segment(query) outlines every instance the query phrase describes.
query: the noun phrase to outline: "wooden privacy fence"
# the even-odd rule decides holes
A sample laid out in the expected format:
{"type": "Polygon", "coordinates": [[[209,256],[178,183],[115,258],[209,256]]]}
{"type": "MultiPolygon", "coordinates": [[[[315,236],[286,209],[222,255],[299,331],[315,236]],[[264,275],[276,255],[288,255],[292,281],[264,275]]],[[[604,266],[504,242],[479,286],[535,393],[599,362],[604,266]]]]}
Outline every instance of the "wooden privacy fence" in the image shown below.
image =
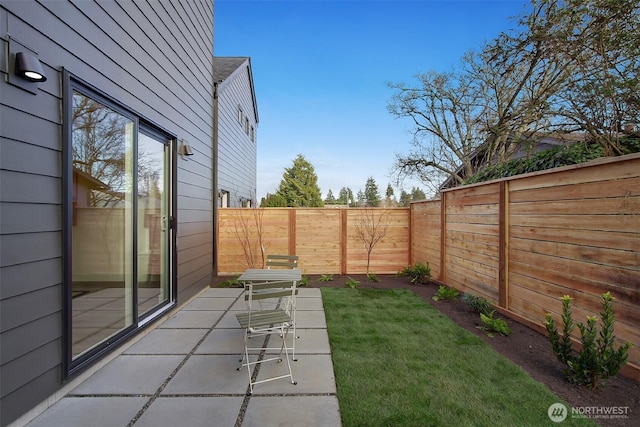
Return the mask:
{"type": "MultiPolygon", "coordinates": [[[[629,353],[629,364],[635,377],[640,379],[640,153],[443,191],[439,200],[412,203],[409,209],[380,209],[375,212],[387,212],[390,219],[388,234],[372,251],[371,273],[392,274],[415,262],[430,263],[433,277],[459,290],[484,297],[500,307],[500,311],[540,330],[546,313],[551,311],[559,322],[562,295],[569,294],[573,299],[574,321],[585,322],[588,315],[600,316],[600,296],[609,290],[615,298],[616,334],[620,340],[629,340],[635,346],[629,353]]],[[[237,233],[241,224],[256,224],[256,215],[260,215],[265,253],[294,254],[300,256],[300,265],[305,274],[361,274],[366,272],[366,253],[355,233],[355,225],[363,213],[363,209],[312,209],[270,208],[266,209],[220,209],[218,217],[217,267],[220,275],[238,274],[248,267],[237,233]]],[[[252,249],[255,256],[260,252],[258,247],[252,249]]]]}
{"type": "Polygon", "coordinates": [[[440,200],[415,203],[411,205],[412,261],[430,262],[433,277],[459,290],[482,296],[501,307],[503,312],[540,329],[546,312],[552,312],[560,325],[561,297],[566,294],[573,298],[574,321],[585,322],[588,315],[600,317],[600,296],[609,290],[615,298],[616,334],[620,340],[630,340],[635,347],[629,353],[630,366],[636,369],[635,376],[640,378],[640,286],[640,155],[630,155],[619,158],[602,160],[582,165],[562,168],[443,191],[440,200]]]}
{"type": "Polygon", "coordinates": [[[299,255],[299,266],[305,274],[366,274],[367,253],[356,231],[357,225],[373,215],[376,222],[382,215],[384,222],[388,224],[387,233],[371,252],[370,272],[378,274],[394,274],[409,264],[409,208],[374,209],[348,208],[277,208],[255,209],[225,208],[218,211],[217,271],[219,275],[238,275],[249,267],[249,258],[255,268],[262,268],[263,262],[260,241],[264,249],[264,254],[284,254],[299,255]]]}

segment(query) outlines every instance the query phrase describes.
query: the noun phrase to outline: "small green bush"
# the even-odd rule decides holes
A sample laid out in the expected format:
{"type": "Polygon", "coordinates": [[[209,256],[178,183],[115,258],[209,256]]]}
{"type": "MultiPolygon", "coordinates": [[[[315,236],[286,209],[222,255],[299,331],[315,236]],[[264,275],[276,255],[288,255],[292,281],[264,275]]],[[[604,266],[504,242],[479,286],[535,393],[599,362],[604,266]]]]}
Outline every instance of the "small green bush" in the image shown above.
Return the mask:
{"type": "Polygon", "coordinates": [[[407,266],[402,270],[398,272],[398,276],[403,277],[408,277],[410,282],[415,285],[416,284],[422,284],[426,282],[427,278],[431,276],[431,272],[429,263],[425,264],[427,265],[417,262],[412,266],[407,266]]]}
{"type": "Polygon", "coordinates": [[[238,279],[239,275],[229,279],[219,284],[219,287],[243,287],[244,283],[239,281],[238,279]]]}
{"type": "Polygon", "coordinates": [[[326,275],[322,275],[318,280],[321,282],[328,282],[333,280],[333,275],[331,274],[324,274],[326,275]]]}
{"type": "Polygon", "coordinates": [[[307,276],[302,276],[301,280],[298,282],[297,286],[299,287],[303,287],[308,286],[309,282],[310,282],[310,278],[307,276]]]}
{"type": "Polygon", "coordinates": [[[374,273],[371,273],[367,274],[368,283],[369,282],[375,283],[380,282],[380,280],[376,274],[374,273]]]}
{"type": "Polygon", "coordinates": [[[360,283],[360,282],[350,277],[349,277],[346,283],[344,284],[348,287],[352,289],[359,287],[360,283]]]}
{"type": "Polygon", "coordinates": [[[473,295],[468,293],[465,293],[461,296],[460,301],[470,306],[477,312],[481,314],[489,315],[492,310],[492,305],[485,298],[473,295]]]}
{"type": "Polygon", "coordinates": [[[493,317],[495,310],[493,310],[488,314],[480,313],[480,317],[483,324],[483,326],[478,326],[478,328],[487,331],[489,337],[493,337],[494,332],[504,336],[510,335],[510,329],[506,322],[502,319],[493,317]]]}
{"type": "Polygon", "coordinates": [[[571,296],[565,295],[561,298],[563,306],[562,320],[563,326],[562,338],[550,313],[546,313],[544,324],[548,332],[553,351],[559,361],[566,365],[564,371],[569,382],[586,386],[591,389],[596,389],[602,380],[615,376],[626,362],[628,357],[628,351],[632,346],[628,340],[616,349],[614,345],[615,339],[614,331],[613,296],[608,292],[601,296],[602,311],[601,316],[602,325],[599,334],[596,326],[597,318],[593,316],[587,316],[587,324],[577,323],[581,336],[582,348],[577,352],[572,349],[571,334],[574,327],[571,308],[571,296]]]}
{"type": "Polygon", "coordinates": [[[449,287],[441,285],[438,290],[435,296],[431,298],[436,301],[443,300],[448,300],[455,299],[459,295],[458,291],[454,288],[449,287]]]}

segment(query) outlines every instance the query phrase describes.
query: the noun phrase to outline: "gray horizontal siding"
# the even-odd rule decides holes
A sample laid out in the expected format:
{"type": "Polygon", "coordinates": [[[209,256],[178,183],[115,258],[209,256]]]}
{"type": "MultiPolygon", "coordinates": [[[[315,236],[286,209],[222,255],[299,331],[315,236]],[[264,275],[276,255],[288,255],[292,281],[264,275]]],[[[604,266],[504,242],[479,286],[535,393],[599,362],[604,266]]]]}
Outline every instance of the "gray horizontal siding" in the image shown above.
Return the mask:
{"type": "Polygon", "coordinates": [[[218,183],[219,189],[229,191],[230,195],[229,206],[234,207],[240,205],[240,197],[256,200],[257,136],[257,118],[255,114],[252,89],[247,66],[243,66],[230,76],[220,88],[218,102],[219,107],[218,118],[218,183]],[[245,131],[244,123],[238,123],[238,105],[242,108],[244,115],[249,118],[249,125],[256,131],[256,142],[252,141],[245,131]]]}
{"type": "MultiPolygon", "coordinates": [[[[34,398],[38,398],[42,396],[49,396],[56,392],[60,378],[59,368],[55,367],[45,371],[31,381],[26,382],[12,393],[6,395],[2,397],[2,406],[7,409],[2,412],[2,426],[7,425],[7,421],[11,419],[10,416],[15,418],[16,414],[22,414],[33,408],[34,398]],[[23,397],[28,396],[32,398],[23,397]]],[[[0,375],[5,373],[0,371],[0,375]]],[[[4,368],[0,366],[0,370],[4,368]]]]}
{"type": "Polygon", "coordinates": [[[61,302],[61,296],[58,286],[52,286],[47,288],[37,290],[33,292],[21,294],[15,297],[1,300],[0,302],[1,314],[0,312],[1,325],[0,330],[3,332],[25,325],[33,321],[52,314],[60,312],[61,302]]]}
{"type": "Polygon", "coordinates": [[[3,344],[0,350],[0,358],[4,364],[9,362],[35,350],[50,342],[50,337],[55,336],[60,334],[62,329],[61,317],[58,312],[53,314],[43,317],[29,323],[23,329],[12,329],[2,334],[3,344]],[[30,338],[28,340],[24,339],[26,335],[30,338]]]}
{"type": "Polygon", "coordinates": [[[42,367],[48,371],[55,368],[60,362],[59,355],[59,342],[51,342],[33,351],[26,354],[27,355],[7,363],[2,366],[2,375],[0,381],[3,397],[23,386],[24,382],[35,380],[40,373],[29,368],[35,363],[45,363],[42,367]]]}
{"type": "MultiPolygon", "coordinates": [[[[62,266],[59,257],[41,260],[8,266],[0,267],[0,282],[2,285],[0,288],[0,299],[5,300],[23,294],[60,284],[62,281],[62,266]]],[[[2,243],[4,246],[4,237],[2,243]]]]}
{"type": "MultiPolygon", "coordinates": [[[[60,232],[41,232],[39,233],[30,233],[3,235],[0,247],[0,267],[12,266],[18,264],[31,263],[54,258],[59,258],[61,254],[62,241],[60,232]]],[[[7,284],[3,283],[3,287],[7,284]]]]}
{"type": "MultiPolygon", "coordinates": [[[[59,151],[28,143],[25,143],[10,139],[2,138],[0,142],[2,145],[2,156],[0,159],[0,168],[4,170],[24,172],[31,174],[43,175],[57,177],[61,177],[61,160],[59,151]]],[[[29,188],[30,185],[28,179],[24,184],[24,188],[29,188]]]]}
{"type": "MultiPolygon", "coordinates": [[[[62,230],[62,157],[63,151],[61,106],[62,102],[61,69],[65,69],[149,121],[190,144],[196,155],[189,159],[178,159],[178,230],[188,230],[189,240],[178,239],[178,301],[184,301],[209,284],[213,269],[213,175],[211,73],[213,38],[213,4],[205,0],[171,1],[122,0],[103,1],[72,0],[68,1],[7,1],[0,5],[1,46],[6,49],[8,35],[37,50],[49,80],[40,84],[38,94],[32,95],[7,83],[4,77],[0,83],[0,206],[3,221],[0,227],[0,271],[1,345],[2,395],[0,424],[5,425],[56,391],[61,385],[61,360],[62,230]],[[188,258],[182,253],[180,243],[185,243],[188,258]],[[197,248],[202,248],[200,257],[192,258],[197,248]]],[[[0,73],[7,74],[6,57],[0,58],[0,73]]]]}
{"type": "Polygon", "coordinates": [[[22,172],[18,172],[6,170],[0,170],[0,193],[3,201],[10,202],[39,203],[48,203],[59,204],[61,199],[61,188],[59,178],[43,175],[36,175],[22,172]]]}
{"type": "MultiPolygon", "coordinates": [[[[24,123],[29,123],[29,142],[33,145],[56,150],[61,150],[61,140],[58,138],[51,138],[60,132],[59,123],[60,120],[59,113],[55,110],[59,108],[59,100],[54,96],[38,96],[38,100],[45,99],[48,101],[46,107],[38,102],[35,110],[27,112],[18,110],[16,105],[12,105],[12,108],[4,108],[0,109],[0,122],[3,126],[2,135],[6,138],[24,142],[25,133],[23,126],[24,123]],[[42,120],[33,120],[34,116],[42,120]]],[[[10,86],[3,86],[3,94],[2,98],[17,97],[24,98],[33,101],[29,97],[24,97],[24,92],[20,89],[10,86]]]]}
{"type": "Polygon", "coordinates": [[[60,230],[61,224],[60,205],[44,204],[12,203],[0,203],[0,209],[2,212],[2,220],[0,223],[0,234],[33,233],[56,231],[60,230]]]}

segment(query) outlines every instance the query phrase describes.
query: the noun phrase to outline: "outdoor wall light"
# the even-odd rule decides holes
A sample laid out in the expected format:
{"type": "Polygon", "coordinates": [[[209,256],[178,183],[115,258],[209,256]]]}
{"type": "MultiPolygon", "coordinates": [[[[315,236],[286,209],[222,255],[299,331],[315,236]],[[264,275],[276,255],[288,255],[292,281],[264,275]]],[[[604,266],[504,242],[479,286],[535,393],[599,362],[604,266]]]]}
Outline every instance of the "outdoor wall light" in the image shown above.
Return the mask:
{"type": "Polygon", "coordinates": [[[194,154],[190,145],[184,142],[184,140],[181,140],[180,153],[181,155],[186,156],[191,156],[194,154]]]}
{"type": "Polygon", "coordinates": [[[15,58],[15,73],[27,80],[33,82],[44,82],[48,79],[44,74],[42,66],[37,57],[30,53],[24,52],[17,52],[15,58]]]}

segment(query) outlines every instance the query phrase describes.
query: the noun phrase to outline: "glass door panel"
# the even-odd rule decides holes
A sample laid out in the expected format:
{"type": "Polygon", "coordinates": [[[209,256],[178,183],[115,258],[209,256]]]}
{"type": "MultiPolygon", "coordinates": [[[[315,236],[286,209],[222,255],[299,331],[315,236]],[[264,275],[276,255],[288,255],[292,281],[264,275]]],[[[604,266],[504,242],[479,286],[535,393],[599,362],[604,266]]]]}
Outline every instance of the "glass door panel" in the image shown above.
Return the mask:
{"type": "Polygon", "coordinates": [[[162,141],[140,132],[138,139],[138,179],[137,190],[138,194],[137,245],[137,300],[139,317],[143,317],[158,306],[169,302],[168,257],[169,220],[168,211],[168,170],[170,150],[168,141],[162,141]]]}
{"type": "Polygon", "coordinates": [[[72,296],[71,309],[72,359],[84,353],[133,324],[134,316],[132,300],[133,294],[133,272],[134,204],[135,190],[132,186],[135,160],[133,155],[135,124],[134,120],[109,107],[74,90],[73,95],[72,135],[72,184],[73,190],[71,243],[72,265],[72,296]]]}

